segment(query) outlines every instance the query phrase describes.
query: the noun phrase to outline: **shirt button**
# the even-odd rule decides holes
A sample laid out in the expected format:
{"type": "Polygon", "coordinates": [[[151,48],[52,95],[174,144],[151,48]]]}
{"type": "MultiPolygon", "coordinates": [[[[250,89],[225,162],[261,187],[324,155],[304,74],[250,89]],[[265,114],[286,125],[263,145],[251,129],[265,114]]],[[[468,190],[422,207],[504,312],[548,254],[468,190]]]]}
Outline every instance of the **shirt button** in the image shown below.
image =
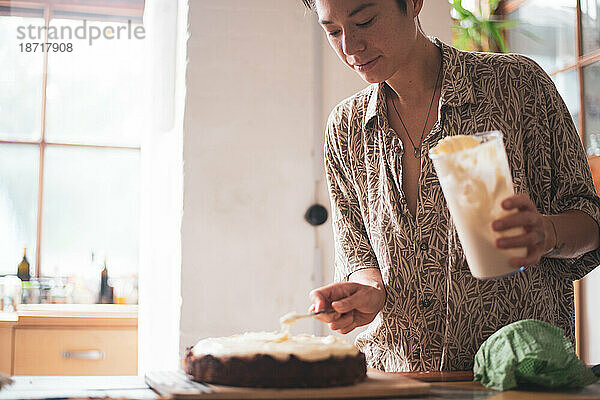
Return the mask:
{"type": "Polygon", "coordinates": [[[431,305],[431,301],[430,300],[426,298],[421,301],[421,305],[423,308],[427,308],[431,305]]]}
{"type": "Polygon", "coordinates": [[[428,243],[426,241],[422,241],[419,246],[420,250],[424,252],[428,251],[429,249],[428,243]]]}

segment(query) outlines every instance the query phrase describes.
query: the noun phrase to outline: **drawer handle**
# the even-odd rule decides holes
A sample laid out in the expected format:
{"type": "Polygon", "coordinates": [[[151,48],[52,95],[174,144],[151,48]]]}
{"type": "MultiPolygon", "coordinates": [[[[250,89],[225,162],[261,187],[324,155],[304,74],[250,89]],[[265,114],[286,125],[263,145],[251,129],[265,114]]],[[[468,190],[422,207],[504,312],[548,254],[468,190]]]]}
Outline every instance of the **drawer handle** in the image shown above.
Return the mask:
{"type": "Polygon", "coordinates": [[[96,360],[101,360],[105,358],[105,353],[100,350],[91,350],[87,351],[62,351],[62,357],[66,359],[75,359],[96,360]]]}

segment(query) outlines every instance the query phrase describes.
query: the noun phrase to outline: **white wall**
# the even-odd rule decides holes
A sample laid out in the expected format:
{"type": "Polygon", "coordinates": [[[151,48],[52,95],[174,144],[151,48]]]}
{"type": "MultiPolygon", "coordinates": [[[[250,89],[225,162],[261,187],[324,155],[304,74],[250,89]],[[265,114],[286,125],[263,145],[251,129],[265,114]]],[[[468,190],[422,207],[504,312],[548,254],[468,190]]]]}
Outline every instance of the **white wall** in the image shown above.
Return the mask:
{"type": "Polygon", "coordinates": [[[600,291],[600,268],[596,268],[593,272],[587,275],[582,281],[582,303],[583,307],[582,314],[582,332],[583,342],[581,348],[581,357],[584,362],[589,365],[600,364],[600,299],[598,295],[600,291]]]}
{"type": "MultiPolygon", "coordinates": [[[[329,48],[312,15],[304,11],[299,0],[190,0],[187,82],[184,147],[184,213],[182,225],[182,303],[180,351],[202,337],[233,334],[250,330],[276,330],[279,316],[290,310],[303,311],[309,306],[308,291],[317,284],[332,281],[332,231],[328,223],[316,229],[303,222],[302,216],[309,205],[317,201],[329,208],[329,200],[322,178],[322,129],[330,109],[337,103],[366,85],[353,72],[344,67],[329,48]]],[[[449,42],[449,4],[442,0],[427,0],[421,19],[425,31],[449,42]]],[[[308,321],[294,330],[320,333],[308,321]]]]}
{"type": "Polygon", "coordinates": [[[192,1],[189,14],[190,38],[188,46],[188,93],[184,142],[185,183],[183,228],[181,347],[192,345],[201,337],[233,334],[245,331],[278,329],[278,317],[291,310],[305,311],[309,305],[307,294],[313,285],[311,278],[314,260],[315,232],[303,219],[304,213],[314,200],[314,185],[312,175],[313,93],[316,87],[311,19],[305,18],[302,6],[296,1],[266,0],[226,0],[192,1]]]}
{"type": "Polygon", "coordinates": [[[424,5],[419,18],[424,31],[427,35],[437,37],[442,41],[451,45],[452,41],[451,21],[450,14],[451,6],[447,0],[424,0],[424,5]]]}

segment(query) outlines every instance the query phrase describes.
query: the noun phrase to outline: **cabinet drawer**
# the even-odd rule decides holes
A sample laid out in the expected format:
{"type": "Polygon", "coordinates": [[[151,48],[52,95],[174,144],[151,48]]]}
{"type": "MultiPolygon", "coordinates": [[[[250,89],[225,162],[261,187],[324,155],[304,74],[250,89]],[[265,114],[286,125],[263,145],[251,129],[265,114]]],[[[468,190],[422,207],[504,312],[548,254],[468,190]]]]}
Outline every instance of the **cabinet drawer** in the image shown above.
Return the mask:
{"type": "Polygon", "coordinates": [[[16,328],[14,339],[14,365],[13,374],[18,375],[137,375],[137,329],[133,328],[88,329],[84,328],[16,328]]]}
{"type": "Polygon", "coordinates": [[[13,331],[12,327],[0,327],[0,372],[8,375],[12,375],[12,359],[13,341],[12,339],[13,331]]]}

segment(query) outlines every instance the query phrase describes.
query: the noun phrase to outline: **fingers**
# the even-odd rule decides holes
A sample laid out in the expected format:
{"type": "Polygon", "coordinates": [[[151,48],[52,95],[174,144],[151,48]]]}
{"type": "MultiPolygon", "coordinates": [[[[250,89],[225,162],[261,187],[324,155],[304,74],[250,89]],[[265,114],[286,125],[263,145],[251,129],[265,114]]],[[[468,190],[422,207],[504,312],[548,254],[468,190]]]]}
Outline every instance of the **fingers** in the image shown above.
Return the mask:
{"type": "Polygon", "coordinates": [[[377,295],[374,289],[368,286],[363,286],[353,294],[340,300],[335,301],[331,303],[332,308],[337,312],[341,314],[347,313],[353,310],[357,310],[363,312],[372,312],[379,311],[376,306],[372,305],[374,302],[373,296],[377,295]]]}
{"type": "MultiPolygon", "coordinates": [[[[313,303],[309,308],[308,313],[316,312],[330,308],[330,304],[326,301],[323,295],[320,291],[320,289],[316,289],[311,291],[309,295],[310,298],[313,303]]],[[[327,323],[334,321],[337,316],[332,314],[324,314],[326,313],[315,316],[314,318],[320,321],[327,323]]]]}
{"type": "Polygon", "coordinates": [[[503,200],[501,204],[504,209],[509,210],[513,209],[517,209],[521,211],[536,211],[535,205],[528,195],[525,193],[519,193],[507,198],[503,200]]]}
{"type": "MultiPolygon", "coordinates": [[[[311,313],[332,309],[331,301],[330,298],[335,298],[334,295],[339,294],[339,290],[331,287],[338,284],[333,284],[312,290],[309,294],[309,297],[313,304],[309,308],[308,312],[311,313]]],[[[340,316],[341,313],[335,312],[333,313],[325,313],[315,316],[314,318],[325,323],[330,323],[337,320],[340,316]]]]}
{"type": "MultiPolygon", "coordinates": [[[[312,318],[328,323],[339,318],[339,313],[325,313],[316,315],[312,318]]],[[[315,304],[312,304],[308,309],[307,313],[311,314],[316,312],[316,308],[315,304]]],[[[326,307],[329,308],[331,307],[326,307]]]]}
{"type": "Polygon", "coordinates": [[[317,312],[333,308],[337,312],[330,314],[321,314],[315,317],[316,318],[321,321],[329,323],[339,318],[339,314],[350,311],[353,308],[352,304],[357,299],[348,300],[344,300],[350,296],[350,297],[359,290],[362,285],[351,282],[342,282],[329,285],[313,290],[308,294],[313,304],[311,307],[311,312],[317,312]],[[346,311],[339,311],[337,307],[333,307],[331,303],[342,301],[341,306],[346,311]]]}
{"type": "Polygon", "coordinates": [[[543,217],[537,210],[528,195],[524,194],[519,194],[508,198],[502,202],[502,206],[506,209],[518,209],[519,211],[494,221],[492,224],[492,229],[497,232],[502,232],[517,228],[523,228],[525,233],[518,235],[504,237],[496,239],[496,247],[503,249],[525,247],[528,249],[528,253],[527,258],[519,259],[518,263],[526,261],[537,263],[542,252],[546,241],[546,230],[543,223],[543,217]]]}
{"type": "MultiPolygon", "coordinates": [[[[546,240],[546,234],[542,222],[542,217],[539,213],[535,221],[528,225],[524,224],[520,226],[525,230],[524,234],[517,235],[498,238],[496,241],[496,247],[500,249],[523,248],[527,248],[527,253],[526,257],[518,258],[514,258],[509,261],[510,265],[516,268],[538,264],[544,251],[546,240]]],[[[512,228],[518,227],[520,225],[513,225],[512,228]]],[[[495,226],[500,220],[494,222],[495,226]]],[[[517,213],[521,215],[526,213],[517,213]]]]}
{"type": "Polygon", "coordinates": [[[354,324],[352,324],[342,329],[339,329],[338,332],[342,334],[346,334],[350,332],[356,328],[357,326],[354,324]]]}
{"type": "Polygon", "coordinates": [[[358,308],[357,296],[356,294],[351,296],[331,303],[332,308],[337,312],[341,314],[346,313],[354,309],[358,308]]]}
{"type": "Polygon", "coordinates": [[[546,238],[544,232],[537,229],[528,232],[522,235],[500,238],[496,240],[496,246],[501,249],[520,248],[527,247],[527,253],[526,257],[518,258],[514,258],[509,261],[510,265],[515,268],[519,268],[525,266],[535,265],[539,262],[543,253],[543,249],[546,238]]]}
{"type": "Polygon", "coordinates": [[[329,308],[330,304],[327,300],[327,292],[324,287],[322,288],[314,289],[309,293],[309,297],[312,303],[311,308],[310,306],[309,312],[316,312],[324,310],[329,308]]]}
{"type": "Polygon", "coordinates": [[[342,334],[346,334],[352,331],[358,326],[355,321],[355,315],[354,311],[349,313],[341,316],[338,320],[334,322],[329,324],[330,329],[342,334]]]}
{"type": "Polygon", "coordinates": [[[524,211],[511,214],[493,221],[492,226],[493,230],[500,232],[517,227],[530,227],[541,226],[541,215],[536,211],[524,211]]]}
{"type": "Polygon", "coordinates": [[[343,314],[338,320],[333,322],[329,324],[330,329],[334,330],[342,334],[346,334],[354,330],[355,328],[367,325],[373,321],[376,317],[376,313],[371,314],[363,313],[359,311],[354,310],[346,314],[343,314]]]}
{"type": "MultiPolygon", "coordinates": [[[[314,316],[313,318],[326,323],[330,323],[336,320],[340,317],[340,314],[336,312],[332,313],[325,313],[314,316]]],[[[316,308],[315,304],[312,304],[308,309],[308,314],[316,312],[316,308]]],[[[327,307],[327,309],[329,308],[331,307],[327,307]]]]}
{"type": "Polygon", "coordinates": [[[514,236],[498,238],[496,241],[496,246],[501,249],[518,248],[527,247],[527,253],[526,257],[510,259],[510,264],[515,268],[537,264],[542,256],[547,239],[546,229],[543,222],[544,217],[538,212],[534,204],[527,194],[522,193],[509,197],[502,202],[502,207],[507,210],[516,210],[518,211],[497,220],[492,223],[492,230],[500,232],[516,228],[521,228],[525,230],[525,233],[514,236]]]}
{"type": "Polygon", "coordinates": [[[545,241],[545,236],[542,232],[535,230],[521,235],[509,237],[505,237],[497,239],[496,244],[498,248],[505,249],[509,248],[530,247],[535,248],[533,247],[540,246],[545,241]]]}
{"type": "Polygon", "coordinates": [[[331,304],[331,302],[345,298],[355,293],[361,285],[353,282],[340,282],[325,286],[312,290],[309,294],[310,299],[316,307],[314,311],[321,311],[331,304]]]}
{"type": "Polygon", "coordinates": [[[534,248],[528,247],[527,256],[522,258],[513,258],[509,260],[510,265],[515,269],[523,267],[531,266],[539,263],[542,254],[538,247],[534,248]]]}
{"type": "Polygon", "coordinates": [[[331,330],[335,330],[336,331],[344,329],[350,327],[354,322],[354,314],[353,312],[341,315],[338,319],[334,321],[329,324],[331,330]]]}
{"type": "Polygon", "coordinates": [[[368,315],[372,318],[365,318],[370,322],[380,310],[385,300],[385,292],[372,286],[350,282],[341,282],[316,289],[310,292],[310,297],[313,303],[309,309],[309,312],[316,312],[328,309],[333,309],[335,313],[326,313],[315,316],[316,319],[326,323],[333,324],[331,329],[346,333],[351,331],[358,326],[364,325],[364,323],[358,324],[355,319],[355,315],[368,315]]]}

